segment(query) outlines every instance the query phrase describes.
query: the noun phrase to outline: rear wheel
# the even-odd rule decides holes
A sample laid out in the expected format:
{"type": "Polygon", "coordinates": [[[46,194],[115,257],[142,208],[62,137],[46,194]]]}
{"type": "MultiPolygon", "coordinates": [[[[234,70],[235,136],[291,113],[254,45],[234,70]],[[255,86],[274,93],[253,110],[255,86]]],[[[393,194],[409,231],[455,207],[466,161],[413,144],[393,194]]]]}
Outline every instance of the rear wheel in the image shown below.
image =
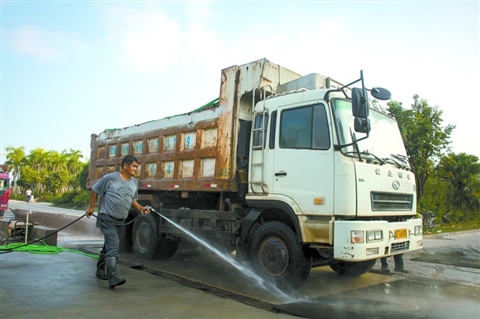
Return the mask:
{"type": "Polygon", "coordinates": [[[179,245],[179,241],[174,239],[169,238],[165,236],[160,236],[160,238],[158,242],[158,245],[155,257],[159,259],[167,259],[171,257],[175,254],[177,250],[179,245]]]}
{"type": "Polygon", "coordinates": [[[178,249],[179,241],[158,234],[158,228],[157,223],[153,215],[149,214],[147,215],[140,215],[133,226],[133,250],[138,256],[144,259],[164,259],[172,257],[178,249]]]}
{"type": "Polygon", "coordinates": [[[309,255],[298,241],[293,230],[284,223],[273,221],[265,224],[260,227],[254,235],[250,246],[249,255],[249,259],[252,267],[258,274],[267,279],[273,279],[278,286],[284,288],[290,287],[294,288],[298,288],[304,283],[308,276],[311,268],[311,259],[309,255]]]}
{"type": "Polygon", "coordinates": [[[338,274],[344,276],[357,277],[371,270],[377,260],[373,259],[375,260],[371,260],[360,262],[334,262],[330,264],[331,269],[335,271],[338,274]]]}
{"type": "Polygon", "coordinates": [[[157,250],[158,240],[157,229],[157,224],[155,219],[152,215],[148,214],[149,215],[140,215],[134,224],[133,229],[133,234],[132,238],[133,242],[133,249],[136,254],[140,257],[146,259],[151,259],[155,257],[157,250]]]}

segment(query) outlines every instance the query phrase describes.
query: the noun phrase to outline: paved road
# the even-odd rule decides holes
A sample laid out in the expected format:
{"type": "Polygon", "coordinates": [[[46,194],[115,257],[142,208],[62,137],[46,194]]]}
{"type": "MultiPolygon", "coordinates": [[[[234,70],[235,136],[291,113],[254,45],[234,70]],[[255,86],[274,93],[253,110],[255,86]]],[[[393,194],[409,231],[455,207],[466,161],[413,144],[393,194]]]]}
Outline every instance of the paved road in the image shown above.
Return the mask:
{"type": "Polygon", "coordinates": [[[13,210],[15,209],[30,210],[40,212],[50,213],[57,214],[64,214],[77,216],[81,216],[85,214],[85,210],[77,210],[61,208],[53,206],[49,203],[35,202],[27,203],[23,201],[11,200],[9,202],[9,208],[13,210]]]}
{"type": "Polygon", "coordinates": [[[28,217],[32,221],[37,222],[44,226],[59,229],[69,224],[73,221],[79,218],[78,222],[59,232],[57,245],[62,246],[98,244],[103,241],[103,236],[95,224],[96,218],[80,218],[85,215],[85,210],[77,210],[55,207],[48,203],[40,203],[34,202],[28,203],[21,201],[11,200],[9,203],[9,210],[5,212],[4,219],[13,218],[12,211],[30,211],[33,213],[28,217]]]}

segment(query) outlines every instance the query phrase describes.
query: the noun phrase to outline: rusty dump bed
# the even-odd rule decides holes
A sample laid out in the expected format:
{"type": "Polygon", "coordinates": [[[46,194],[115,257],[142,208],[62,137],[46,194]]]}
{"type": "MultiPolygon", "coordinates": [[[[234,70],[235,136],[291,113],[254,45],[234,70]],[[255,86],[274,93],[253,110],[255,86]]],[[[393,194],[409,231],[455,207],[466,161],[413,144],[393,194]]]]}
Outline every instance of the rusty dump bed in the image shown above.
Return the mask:
{"type": "Polygon", "coordinates": [[[253,105],[261,94],[260,88],[266,88],[266,95],[274,93],[278,85],[299,78],[300,75],[263,59],[239,66],[234,66],[222,70],[220,92],[220,97],[209,104],[192,112],[120,129],[106,130],[99,134],[93,134],[91,140],[91,160],[87,187],[91,188],[95,182],[107,173],[118,171],[123,157],[130,154],[137,156],[141,163],[137,177],[140,190],[161,190],[227,192],[237,191],[236,172],[237,143],[240,121],[251,121],[253,105]]]}

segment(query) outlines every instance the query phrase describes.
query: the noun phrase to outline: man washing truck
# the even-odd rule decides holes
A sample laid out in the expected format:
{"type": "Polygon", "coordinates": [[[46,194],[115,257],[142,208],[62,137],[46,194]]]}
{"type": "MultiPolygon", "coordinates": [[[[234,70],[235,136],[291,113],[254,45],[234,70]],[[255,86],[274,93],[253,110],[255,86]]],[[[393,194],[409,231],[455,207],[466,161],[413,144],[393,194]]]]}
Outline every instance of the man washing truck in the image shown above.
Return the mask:
{"type": "MultiPolygon", "coordinates": [[[[143,207],[147,205],[201,237],[236,251],[236,258],[247,261],[258,273],[282,286],[300,287],[307,278],[312,267],[328,265],[340,275],[358,276],[372,269],[376,259],[420,249],[422,245],[422,222],[416,218],[415,177],[411,169],[397,123],[384,109],[372,106],[368,101],[369,92],[378,100],[388,100],[391,94],[383,88],[365,88],[362,72],[359,79],[345,85],[319,74],[303,76],[264,59],[221,70],[220,98],[192,112],[120,129],[107,130],[91,138],[91,159],[88,184],[89,188],[104,175],[118,170],[122,158],[130,154],[138,157],[141,164],[135,176],[139,180],[138,201],[143,207]]],[[[167,258],[172,257],[185,234],[156,214],[140,215],[127,231],[126,248],[130,244],[137,255],[143,258],[167,258]]],[[[129,221],[139,213],[130,211],[129,221]]]]}

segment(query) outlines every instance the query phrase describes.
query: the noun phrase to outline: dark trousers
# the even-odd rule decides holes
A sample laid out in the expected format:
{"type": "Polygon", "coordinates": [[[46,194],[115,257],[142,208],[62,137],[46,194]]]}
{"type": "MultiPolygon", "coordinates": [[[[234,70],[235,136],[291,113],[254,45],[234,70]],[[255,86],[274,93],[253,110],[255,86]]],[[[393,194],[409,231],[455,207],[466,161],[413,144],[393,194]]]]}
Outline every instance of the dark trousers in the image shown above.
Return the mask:
{"type": "MultiPolygon", "coordinates": [[[[404,269],[403,254],[398,254],[393,256],[395,265],[395,269],[404,269]]],[[[385,258],[381,258],[381,262],[382,268],[388,268],[388,264],[386,256],[385,258]]]]}
{"type": "Polygon", "coordinates": [[[110,257],[114,257],[118,258],[119,254],[120,238],[124,229],[124,221],[115,219],[104,213],[99,213],[97,220],[97,225],[104,236],[104,245],[101,252],[105,255],[106,258],[110,257]]]}

